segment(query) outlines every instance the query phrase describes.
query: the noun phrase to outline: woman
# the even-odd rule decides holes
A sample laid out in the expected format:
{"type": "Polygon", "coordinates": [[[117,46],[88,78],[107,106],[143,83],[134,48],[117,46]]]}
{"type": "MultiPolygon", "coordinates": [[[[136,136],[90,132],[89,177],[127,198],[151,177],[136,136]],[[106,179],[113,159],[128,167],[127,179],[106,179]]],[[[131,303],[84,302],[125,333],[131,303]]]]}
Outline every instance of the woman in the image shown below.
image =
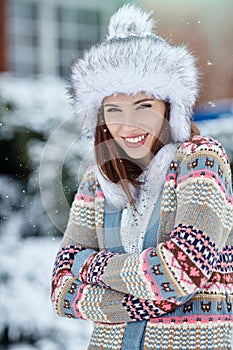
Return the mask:
{"type": "Polygon", "coordinates": [[[94,321],[94,328],[88,349],[173,349],[204,349],[231,349],[233,323],[232,306],[233,277],[232,270],[232,227],[233,220],[231,174],[226,154],[219,142],[208,137],[201,137],[191,121],[191,113],[198,91],[197,72],[194,59],[185,47],[174,47],[153,33],[154,23],[149,13],[132,5],[125,5],[111,17],[107,39],[89,50],[72,66],[71,91],[78,112],[85,111],[84,130],[93,130],[96,164],[88,169],[80,185],[72,205],[69,222],[54,266],[52,289],[52,301],[56,312],[63,317],[88,319],[94,321]]]}

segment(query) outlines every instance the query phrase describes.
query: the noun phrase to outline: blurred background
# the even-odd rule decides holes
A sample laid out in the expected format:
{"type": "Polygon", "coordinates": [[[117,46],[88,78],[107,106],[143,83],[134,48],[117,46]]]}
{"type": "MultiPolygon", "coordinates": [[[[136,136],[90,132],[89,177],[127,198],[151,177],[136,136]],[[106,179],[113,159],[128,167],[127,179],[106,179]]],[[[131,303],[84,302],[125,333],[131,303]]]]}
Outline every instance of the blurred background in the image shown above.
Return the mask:
{"type": "MultiPolygon", "coordinates": [[[[73,115],[67,93],[69,67],[74,58],[79,56],[94,43],[104,38],[110,16],[120,6],[129,1],[111,0],[0,0],[0,202],[0,349],[23,350],[35,349],[46,350],[86,350],[92,326],[90,322],[59,319],[52,311],[49,296],[52,267],[62,234],[66,226],[70,204],[86,165],[91,161],[92,155],[85,138],[81,134],[79,117],[73,115]]],[[[133,2],[154,11],[154,16],[159,19],[157,33],[173,44],[186,44],[197,57],[202,87],[194,113],[194,118],[203,134],[218,138],[223,143],[232,164],[233,158],[233,5],[232,0],[175,0],[149,0],[133,2]]]]}

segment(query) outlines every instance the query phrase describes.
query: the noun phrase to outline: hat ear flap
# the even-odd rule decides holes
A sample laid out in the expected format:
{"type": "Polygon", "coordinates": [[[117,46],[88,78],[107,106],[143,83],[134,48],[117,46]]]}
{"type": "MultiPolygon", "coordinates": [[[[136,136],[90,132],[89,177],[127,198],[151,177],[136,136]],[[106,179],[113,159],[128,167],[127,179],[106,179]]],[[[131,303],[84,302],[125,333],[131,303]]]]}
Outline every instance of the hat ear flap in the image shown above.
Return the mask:
{"type": "Polygon", "coordinates": [[[185,107],[181,104],[173,103],[171,103],[170,110],[170,117],[169,121],[171,132],[172,138],[174,142],[183,142],[187,140],[190,136],[191,131],[190,112],[191,111],[187,112],[185,107]]]}

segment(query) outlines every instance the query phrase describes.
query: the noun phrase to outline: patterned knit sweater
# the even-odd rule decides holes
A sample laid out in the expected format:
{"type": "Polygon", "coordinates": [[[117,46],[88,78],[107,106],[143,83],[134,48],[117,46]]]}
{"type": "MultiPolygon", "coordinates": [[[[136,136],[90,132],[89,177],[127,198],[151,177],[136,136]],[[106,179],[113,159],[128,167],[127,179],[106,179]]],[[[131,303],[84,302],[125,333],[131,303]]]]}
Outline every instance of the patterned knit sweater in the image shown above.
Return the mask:
{"type": "Polygon", "coordinates": [[[88,319],[94,321],[94,328],[88,349],[117,350],[141,349],[192,350],[231,349],[233,329],[233,311],[232,307],[233,295],[233,202],[230,166],[224,150],[218,141],[207,137],[195,136],[180,147],[169,167],[161,196],[154,206],[145,234],[141,254],[126,253],[122,244],[120,231],[122,214],[122,209],[115,210],[105,199],[104,194],[91,168],[86,173],[73,202],[68,225],[55,261],[51,295],[55,312],[62,317],[88,319]]]}

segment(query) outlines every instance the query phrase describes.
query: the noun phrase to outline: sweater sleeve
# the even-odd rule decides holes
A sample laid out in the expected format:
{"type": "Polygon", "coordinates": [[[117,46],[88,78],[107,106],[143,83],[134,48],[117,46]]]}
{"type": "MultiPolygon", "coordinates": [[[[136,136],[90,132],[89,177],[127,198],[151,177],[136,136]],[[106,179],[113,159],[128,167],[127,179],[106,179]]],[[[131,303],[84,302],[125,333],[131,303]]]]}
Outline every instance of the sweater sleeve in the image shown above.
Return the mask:
{"type": "Polygon", "coordinates": [[[53,272],[52,295],[52,301],[55,312],[62,317],[77,319],[86,319],[98,322],[109,323],[116,324],[146,320],[160,316],[174,309],[174,304],[171,302],[159,302],[141,299],[128,294],[124,294],[110,289],[100,285],[83,283],[72,274],[72,267],[75,257],[81,249],[78,246],[72,245],[61,248],[56,257],[56,261],[53,272]]]}
{"type": "Polygon", "coordinates": [[[62,247],[57,254],[53,271],[51,297],[54,310],[59,316],[76,319],[87,319],[100,322],[109,323],[122,323],[130,321],[130,315],[124,308],[122,302],[124,295],[101,286],[83,283],[72,273],[72,267],[77,253],[80,252],[80,246],[74,245],[68,245],[62,247]]]}
{"type": "MultiPolygon", "coordinates": [[[[181,305],[190,299],[199,289],[204,287],[211,277],[217,263],[221,256],[221,251],[232,228],[233,216],[231,174],[228,160],[223,148],[216,140],[196,136],[189,142],[184,143],[177,155],[172,165],[177,171],[169,174],[165,185],[162,206],[163,215],[170,211],[175,211],[175,225],[171,231],[168,239],[160,243],[155,247],[151,247],[143,251],[140,255],[122,254],[97,253],[90,255],[83,265],[79,274],[80,278],[89,282],[99,284],[103,283],[113,290],[132,295],[136,298],[141,298],[162,303],[166,301],[175,305],[181,305]],[[175,192],[171,194],[171,182],[175,183],[175,192]]],[[[162,226],[160,234],[166,236],[162,226]]]]}
{"type": "MultiPolygon", "coordinates": [[[[95,201],[94,194],[95,186],[93,174],[88,170],[83,179],[71,207],[69,222],[56,257],[53,272],[52,280],[51,297],[54,310],[60,317],[76,318],[108,323],[123,323],[132,321],[148,319],[153,316],[154,318],[161,311],[155,303],[137,299],[130,295],[126,295],[107,288],[103,282],[98,285],[83,283],[80,278],[79,273],[80,268],[89,256],[94,256],[99,253],[98,242],[96,236],[96,229],[98,218],[95,214],[95,201]]],[[[114,254],[102,252],[105,260],[114,254]]],[[[167,306],[164,305],[163,313],[167,313],[167,306]]]]}

